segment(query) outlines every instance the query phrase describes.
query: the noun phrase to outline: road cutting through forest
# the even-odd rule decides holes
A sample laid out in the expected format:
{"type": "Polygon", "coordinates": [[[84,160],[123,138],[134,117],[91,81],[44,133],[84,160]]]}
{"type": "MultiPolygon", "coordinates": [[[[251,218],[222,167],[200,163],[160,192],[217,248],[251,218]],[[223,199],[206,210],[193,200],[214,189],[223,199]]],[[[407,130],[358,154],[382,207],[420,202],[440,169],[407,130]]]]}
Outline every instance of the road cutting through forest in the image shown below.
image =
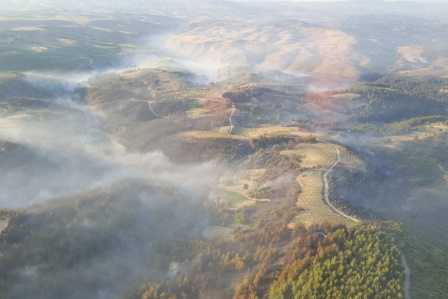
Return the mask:
{"type": "Polygon", "coordinates": [[[233,110],[229,117],[229,125],[230,127],[228,132],[231,133],[232,133],[232,132],[234,128],[233,122],[232,119],[233,116],[236,111],[235,105],[233,104],[232,103],[232,108],[233,110]]]}
{"type": "MultiPolygon", "coordinates": [[[[350,216],[338,209],[330,202],[329,197],[329,190],[328,175],[333,169],[337,164],[341,162],[341,157],[340,152],[337,146],[333,144],[337,154],[337,160],[332,164],[330,168],[325,171],[323,175],[324,189],[324,199],[327,205],[336,213],[344,217],[345,218],[350,220],[356,223],[360,223],[360,220],[350,216]]],[[[330,142],[322,141],[328,143],[330,142]]]]}
{"type": "MultiPolygon", "coordinates": [[[[326,203],[333,211],[342,216],[356,223],[360,223],[360,220],[353,217],[349,216],[335,207],[329,200],[329,190],[328,175],[341,160],[340,152],[337,145],[333,144],[337,154],[337,159],[335,163],[328,169],[327,169],[323,175],[324,187],[324,198],[326,203]]],[[[411,273],[405,257],[399,250],[401,257],[401,262],[403,266],[405,274],[405,279],[403,285],[404,299],[411,299],[410,292],[410,277],[411,273]]],[[[438,165],[441,171],[446,172],[441,165],[438,165]]],[[[320,140],[320,141],[331,144],[331,143],[326,141],[320,140]]]]}

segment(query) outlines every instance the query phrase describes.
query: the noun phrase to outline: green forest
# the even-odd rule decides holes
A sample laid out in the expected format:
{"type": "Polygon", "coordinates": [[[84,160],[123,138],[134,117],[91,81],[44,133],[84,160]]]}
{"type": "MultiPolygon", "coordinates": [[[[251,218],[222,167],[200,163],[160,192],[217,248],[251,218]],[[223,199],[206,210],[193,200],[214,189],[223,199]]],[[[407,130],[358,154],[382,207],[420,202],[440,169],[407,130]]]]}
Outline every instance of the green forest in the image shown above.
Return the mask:
{"type": "MultiPolygon", "coordinates": [[[[271,299],[286,298],[403,298],[402,284],[404,276],[399,253],[392,238],[377,225],[369,224],[360,225],[352,229],[341,227],[313,227],[306,230],[303,226],[289,233],[282,224],[268,231],[262,223],[256,231],[238,234],[233,242],[217,241],[213,243],[202,241],[189,242],[188,249],[193,266],[178,276],[176,282],[164,282],[146,281],[130,299],[181,298],[200,297],[210,295],[207,289],[212,286],[215,291],[215,295],[231,297],[235,299],[252,298],[267,298],[271,299]],[[223,289],[224,283],[230,279],[240,280],[234,287],[223,289]],[[278,264],[281,259],[286,261],[285,266],[278,264]],[[278,245],[286,244],[286,251],[278,245]],[[215,290],[221,288],[220,292],[215,290]]],[[[283,221],[288,218],[289,212],[282,217],[283,221]]]]}
{"type": "Polygon", "coordinates": [[[302,260],[295,260],[284,269],[277,280],[270,286],[269,299],[292,298],[394,298],[403,298],[401,284],[403,277],[403,270],[399,259],[399,253],[387,235],[374,226],[360,226],[351,230],[339,229],[328,235],[324,243],[319,245],[316,257],[305,257],[306,263],[302,260]]]}

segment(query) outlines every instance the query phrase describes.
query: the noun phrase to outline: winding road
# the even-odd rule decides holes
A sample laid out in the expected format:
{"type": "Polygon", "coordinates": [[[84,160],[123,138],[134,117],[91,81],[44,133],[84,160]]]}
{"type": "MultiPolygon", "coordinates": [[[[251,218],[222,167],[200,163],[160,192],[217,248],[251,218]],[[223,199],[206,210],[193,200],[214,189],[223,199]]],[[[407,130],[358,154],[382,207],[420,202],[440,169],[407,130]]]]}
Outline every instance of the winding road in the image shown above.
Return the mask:
{"type": "Polygon", "coordinates": [[[147,102],[149,108],[152,113],[156,116],[161,118],[165,118],[167,117],[156,112],[152,106],[152,103],[155,101],[145,100],[140,100],[132,99],[129,101],[134,102],[147,102]]]}
{"type": "Polygon", "coordinates": [[[88,66],[92,66],[93,62],[92,58],[80,55],[78,56],[82,59],[86,59],[89,60],[88,66]]]}
{"type": "Polygon", "coordinates": [[[151,112],[155,115],[162,118],[166,118],[166,116],[164,116],[156,112],[152,106],[153,101],[148,101],[150,100],[146,101],[148,104],[148,106],[151,112]]]}
{"type": "MultiPolygon", "coordinates": [[[[341,160],[340,152],[337,146],[334,143],[333,145],[336,151],[337,155],[337,161],[328,169],[327,169],[323,175],[324,187],[324,198],[327,205],[336,213],[356,223],[360,223],[360,220],[353,217],[349,216],[335,207],[329,200],[329,190],[328,175],[333,169],[341,160]]],[[[411,273],[405,257],[403,253],[399,250],[401,262],[403,266],[405,274],[405,279],[403,285],[404,299],[411,299],[410,292],[410,277],[411,273]]],[[[445,171],[441,165],[438,165],[441,171],[448,173],[447,171],[445,171]]],[[[319,140],[319,141],[331,144],[330,142],[319,140]]]]}
{"type": "Polygon", "coordinates": [[[403,265],[405,272],[405,279],[403,288],[404,290],[404,297],[405,299],[409,299],[411,298],[409,289],[410,287],[410,275],[411,275],[409,266],[408,265],[405,257],[399,250],[399,252],[401,255],[401,261],[403,265]]]}
{"type": "Polygon", "coordinates": [[[141,80],[141,82],[147,86],[147,89],[150,93],[153,99],[154,98],[156,97],[156,92],[152,90],[151,86],[144,80],[141,80]]]}
{"type": "Polygon", "coordinates": [[[447,172],[439,163],[438,165],[439,169],[443,172],[447,174],[448,174],[448,170],[447,172]]]}
{"type": "Polygon", "coordinates": [[[228,133],[232,134],[232,132],[235,126],[233,124],[232,118],[235,112],[236,112],[236,109],[233,103],[232,106],[233,110],[229,117],[229,123],[230,127],[228,131],[228,133]]]}
{"type": "MultiPolygon", "coordinates": [[[[330,202],[329,197],[329,188],[328,175],[339,162],[340,164],[341,158],[340,152],[337,146],[333,144],[334,149],[335,148],[337,155],[337,160],[332,164],[330,168],[325,171],[323,175],[324,189],[324,198],[327,205],[336,213],[353,222],[358,223],[360,222],[360,220],[350,216],[338,209],[330,202]]],[[[330,142],[323,141],[323,142],[331,144],[330,142]]]]}

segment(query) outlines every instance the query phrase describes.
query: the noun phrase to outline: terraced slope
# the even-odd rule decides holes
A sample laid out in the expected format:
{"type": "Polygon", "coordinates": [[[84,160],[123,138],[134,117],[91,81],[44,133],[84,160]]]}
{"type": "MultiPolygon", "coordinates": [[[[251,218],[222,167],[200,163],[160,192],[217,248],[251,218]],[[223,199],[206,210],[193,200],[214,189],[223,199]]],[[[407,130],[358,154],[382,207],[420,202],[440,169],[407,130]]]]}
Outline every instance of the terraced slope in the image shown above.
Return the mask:
{"type": "Polygon", "coordinates": [[[334,225],[341,224],[352,226],[360,221],[343,213],[331,204],[328,199],[328,183],[327,179],[328,175],[337,164],[352,169],[364,170],[365,167],[361,160],[351,153],[344,147],[325,142],[315,144],[302,144],[298,146],[296,150],[285,151],[283,154],[297,154],[302,155],[302,167],[309,168],[296,177],[301,189],[297,202],[297,207],[303,211],[294,218],[289,225],[290,229],[300,223],[308,227],[317,224],[329,223],[334,225]]]}

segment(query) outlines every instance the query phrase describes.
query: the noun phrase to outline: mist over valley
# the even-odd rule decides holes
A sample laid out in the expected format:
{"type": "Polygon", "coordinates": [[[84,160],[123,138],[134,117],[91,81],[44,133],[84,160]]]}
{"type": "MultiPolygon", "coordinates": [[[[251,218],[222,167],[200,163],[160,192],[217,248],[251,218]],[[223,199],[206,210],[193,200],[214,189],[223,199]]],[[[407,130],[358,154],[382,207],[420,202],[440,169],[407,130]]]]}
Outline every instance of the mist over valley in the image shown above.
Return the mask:
{"type": "Polygon", "coordinates": [[[0,298],[129,298],[446,298],[448,291],[445,283],[448,252],[446,215],[448,186],[448,83],[447,4],[377,1],[312,2],[180,1],[77,1],[12,1],[0,15],[0,238],[0,298]]]}

